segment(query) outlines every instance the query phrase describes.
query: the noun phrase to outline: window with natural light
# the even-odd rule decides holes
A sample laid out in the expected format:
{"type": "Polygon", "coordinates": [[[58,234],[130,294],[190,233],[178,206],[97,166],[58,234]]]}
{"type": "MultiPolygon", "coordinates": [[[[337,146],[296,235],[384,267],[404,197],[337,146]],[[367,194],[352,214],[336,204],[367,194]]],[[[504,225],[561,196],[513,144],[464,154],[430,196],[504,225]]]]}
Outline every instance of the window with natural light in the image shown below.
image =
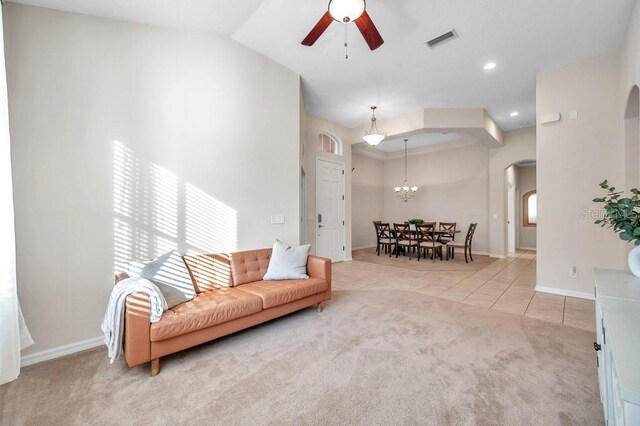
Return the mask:
{"type": "Polygon", "coordinates": [[[342,155],[341,148],[341,144],[339,140],[332,136],[324,133],[318,134],[318,151],[332,154],[337,155],[342,155]]]}
{"type": "Polygon", "coordinates": [[[535,227],[537,223],[537,194],[535,190],[526,193],[523,197],[523,226],[535,227]]]}

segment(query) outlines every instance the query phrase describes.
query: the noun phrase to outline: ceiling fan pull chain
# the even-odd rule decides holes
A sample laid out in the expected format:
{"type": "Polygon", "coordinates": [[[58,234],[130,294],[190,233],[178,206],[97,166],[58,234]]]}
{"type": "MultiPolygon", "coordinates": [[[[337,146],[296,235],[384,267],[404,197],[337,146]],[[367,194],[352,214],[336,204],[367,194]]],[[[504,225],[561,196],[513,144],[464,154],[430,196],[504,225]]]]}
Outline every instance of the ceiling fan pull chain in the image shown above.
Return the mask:
{"type": "Polygon", "coordinates": [[[345,59],[348,59],[348,27],[345,23],[344,28],[345,26],[345,40],[344,44],[345,50],[345,59]]]}

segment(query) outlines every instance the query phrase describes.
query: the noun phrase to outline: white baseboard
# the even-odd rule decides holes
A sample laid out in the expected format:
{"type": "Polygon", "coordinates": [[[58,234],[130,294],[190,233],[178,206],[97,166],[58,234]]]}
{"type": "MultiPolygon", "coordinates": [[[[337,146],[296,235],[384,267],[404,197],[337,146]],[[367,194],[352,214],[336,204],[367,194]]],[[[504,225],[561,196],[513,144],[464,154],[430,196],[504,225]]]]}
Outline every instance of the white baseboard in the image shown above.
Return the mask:
{"type": "Polygon", "coordinates": [[[595,300],[595,294],[593,293],[581,292],[569,290],[550,287],[541,286],[537,285],[535,288],[535,291],[552,294],[560,295],[589,300],[595,300]]]}
{"type": "Polygon", "coordinates": [[[353,260],[352,257],[345,257],[344,261],[347,262],[347,261],[351,261],[353,260]]]}
{"type": "Polygon", "coordinates": [[[536,247],[520,247],[517,249],[522,250],[536,251],[537,250],[536,247]]]}
{"type": "Polygon", "coordinates": [[[376,248],[376,245],[371,245],[373,246],[365,246],[352,248],[352,252],[353,251],[359,250],[366,249],[376,248]]]}
{"type": "Polygon", "coordinates": [[[489,254],[488,253],[489,257],[494,258],[505,259],[506,257],[505,255],[493,254],[489,254]]]}
{"type": "Polygon", "coordinates": [[[57,358],[72,354],[78,352],[104,345],[104,338],[103,336],[74,343],[43,351],[27,355],[21,357],[21,367],[23,367],[57,358]]]}

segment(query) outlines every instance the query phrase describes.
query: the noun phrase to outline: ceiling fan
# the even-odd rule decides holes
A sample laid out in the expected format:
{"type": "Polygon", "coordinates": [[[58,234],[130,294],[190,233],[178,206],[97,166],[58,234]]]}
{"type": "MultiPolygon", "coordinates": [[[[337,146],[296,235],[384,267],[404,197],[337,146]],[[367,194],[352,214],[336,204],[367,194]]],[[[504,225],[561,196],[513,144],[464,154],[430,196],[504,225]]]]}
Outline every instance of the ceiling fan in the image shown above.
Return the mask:
{"type": "Polygon", "coordinates": [[[371,50],[375,50],[382,45],[384,41],[367,12],[365,0],[329,0],[328,10],[322,17],[302,42],[301,44],[307,46],[312,46],[325,31],[334,20],[345,24],[354,22],[371,50]]]}

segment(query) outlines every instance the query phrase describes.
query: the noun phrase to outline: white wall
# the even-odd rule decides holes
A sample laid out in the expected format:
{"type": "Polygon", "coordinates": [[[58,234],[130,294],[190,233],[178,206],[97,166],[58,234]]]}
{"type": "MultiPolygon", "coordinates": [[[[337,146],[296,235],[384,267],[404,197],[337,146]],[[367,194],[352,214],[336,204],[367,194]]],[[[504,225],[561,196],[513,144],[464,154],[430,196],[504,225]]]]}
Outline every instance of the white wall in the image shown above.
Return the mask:
{"type": "Polygon", "coordinates": [[[375,246],[376,244],[376,237],[374,228],[372,222],[376,220],[384,220],[384,166],[383,162],[360,155],[352,155],[352,162],[352,242],[354,249],[375,246]]]}
{"type": "Polygon", "coordinates": [[[564,118],[558,123],[537,126],[537,177],[538,193],[537,274],[538,286],[549,287],[566,292],[580,292],[586,295],[593,295],[593,267],[625,268],[625,251],[626,245],[610,230],[597,227],[588,215],[601,207],[590,200],[602,194],[598,184],[606,178],[615,186],[623,187],[625,179],[623,133],[623,111],[620,89],[620,52],[613,52],[557,69],[540,72],[537,77],[537,116],[560,112],[564,118]],[[578,279],[570,278],[569,271],[572,264],[578,268],[578,279]],[[568,113],[573,110],[579,111],[577,120],[567,120],[568,113]]]}
{"type": "Polygon", "coordinates": [[[419,189],[415,198],[405,203],[396,196],[393,188],[401,184],[404,178],[404,158],[384,162],[384,221],[401,222],[414,218],[420,218],[430,221],[457,222],[460,230],[465,233],[470,223],[478,223],[478,227],[474,235],[473,250],[478,253],[488,253],[489,247],[488,211],[489,201],[489,148],[481,145],[470,145],[459,148],[435,151],[429,154],[410,156],[408,162],[408,180],[411,185],[417,185],[419,189]]]}
{"type": "Polygon", "coordinates": [[[299,154],[300,88],[298,75],[237,43],[216,36],[181,33],[169,30],[7,3],[4,7],[16,217],[18,286],[26,320],[36,342],[30,353],[100,336],[99,327],[113,282],[114,264],[128,257],[147,258],[169,248],[207,251],[269,247],[275,237],[294,243],[299,239],[299,154]],[[271,213],[285,214],[285,225],[270,225],[271,213]]]}
{"type": "Polygon", "coordinates": [[[514,164],[526,160],[534,160],[536,156],[536,130],[534,126],[503,133],[505,142],[503,147],[490,150],[489,156],[490,192],[490,252],[492,256],[506,256],[506,214],[505,169],[514,164]]]}
{"type": "Polygon", "coordinates": [[[527,166],[525,167],[517,166],[518,198],[516,202],[517,211],[516,218],[518,225],[518,248],[536,249],[536,227],[524,227],[523,212],[524,207],[523,200],[525,194],[536,189],[536,166],[527,166]]]}
{"type": "Polygon", "coordinates": [[[307,241],[311,246],[311,252],[315,254],[316,236],[316,162],[318,158],[343,163],[345,172],[345,260],[350,260],[352,243],[351,219],[352,197],[351,151],[350,130],[322,118],[305,113],[304,122],[305,143],[303,161],[303,166],[307,175],[307,217],[306,221],[307,231],[307,241]],[[322,133],[326,133],[338,139],[342,144],[342,156],[319,151],[317,146],[318,136],[322,133]]]}
{"type": "Polygon", "coordinates": [[[634,85],[640,86],[640,2],[636,1],[634,9],[628,25],[626,37],[621,52],[621,67],[622,69],[620,82],[621,84],[621,97],[620,101],[622,105],[626,105],[627,98],[634,85]]]}
{"type": "Polygon", "coordinates": [[[625,122],[626,154],[627,152],[626,165],[626,173],[627,189],[640,185],[640,120],[638,116],[638,89],[640,86],[640,4],[637,0],[627,29],[626,39],[621,51],[621,97],[620,102],[625,111],[630,99],[632,91],[634,91],[633,100],[635,104],[635,112],[631,113],[625,122]]]}

